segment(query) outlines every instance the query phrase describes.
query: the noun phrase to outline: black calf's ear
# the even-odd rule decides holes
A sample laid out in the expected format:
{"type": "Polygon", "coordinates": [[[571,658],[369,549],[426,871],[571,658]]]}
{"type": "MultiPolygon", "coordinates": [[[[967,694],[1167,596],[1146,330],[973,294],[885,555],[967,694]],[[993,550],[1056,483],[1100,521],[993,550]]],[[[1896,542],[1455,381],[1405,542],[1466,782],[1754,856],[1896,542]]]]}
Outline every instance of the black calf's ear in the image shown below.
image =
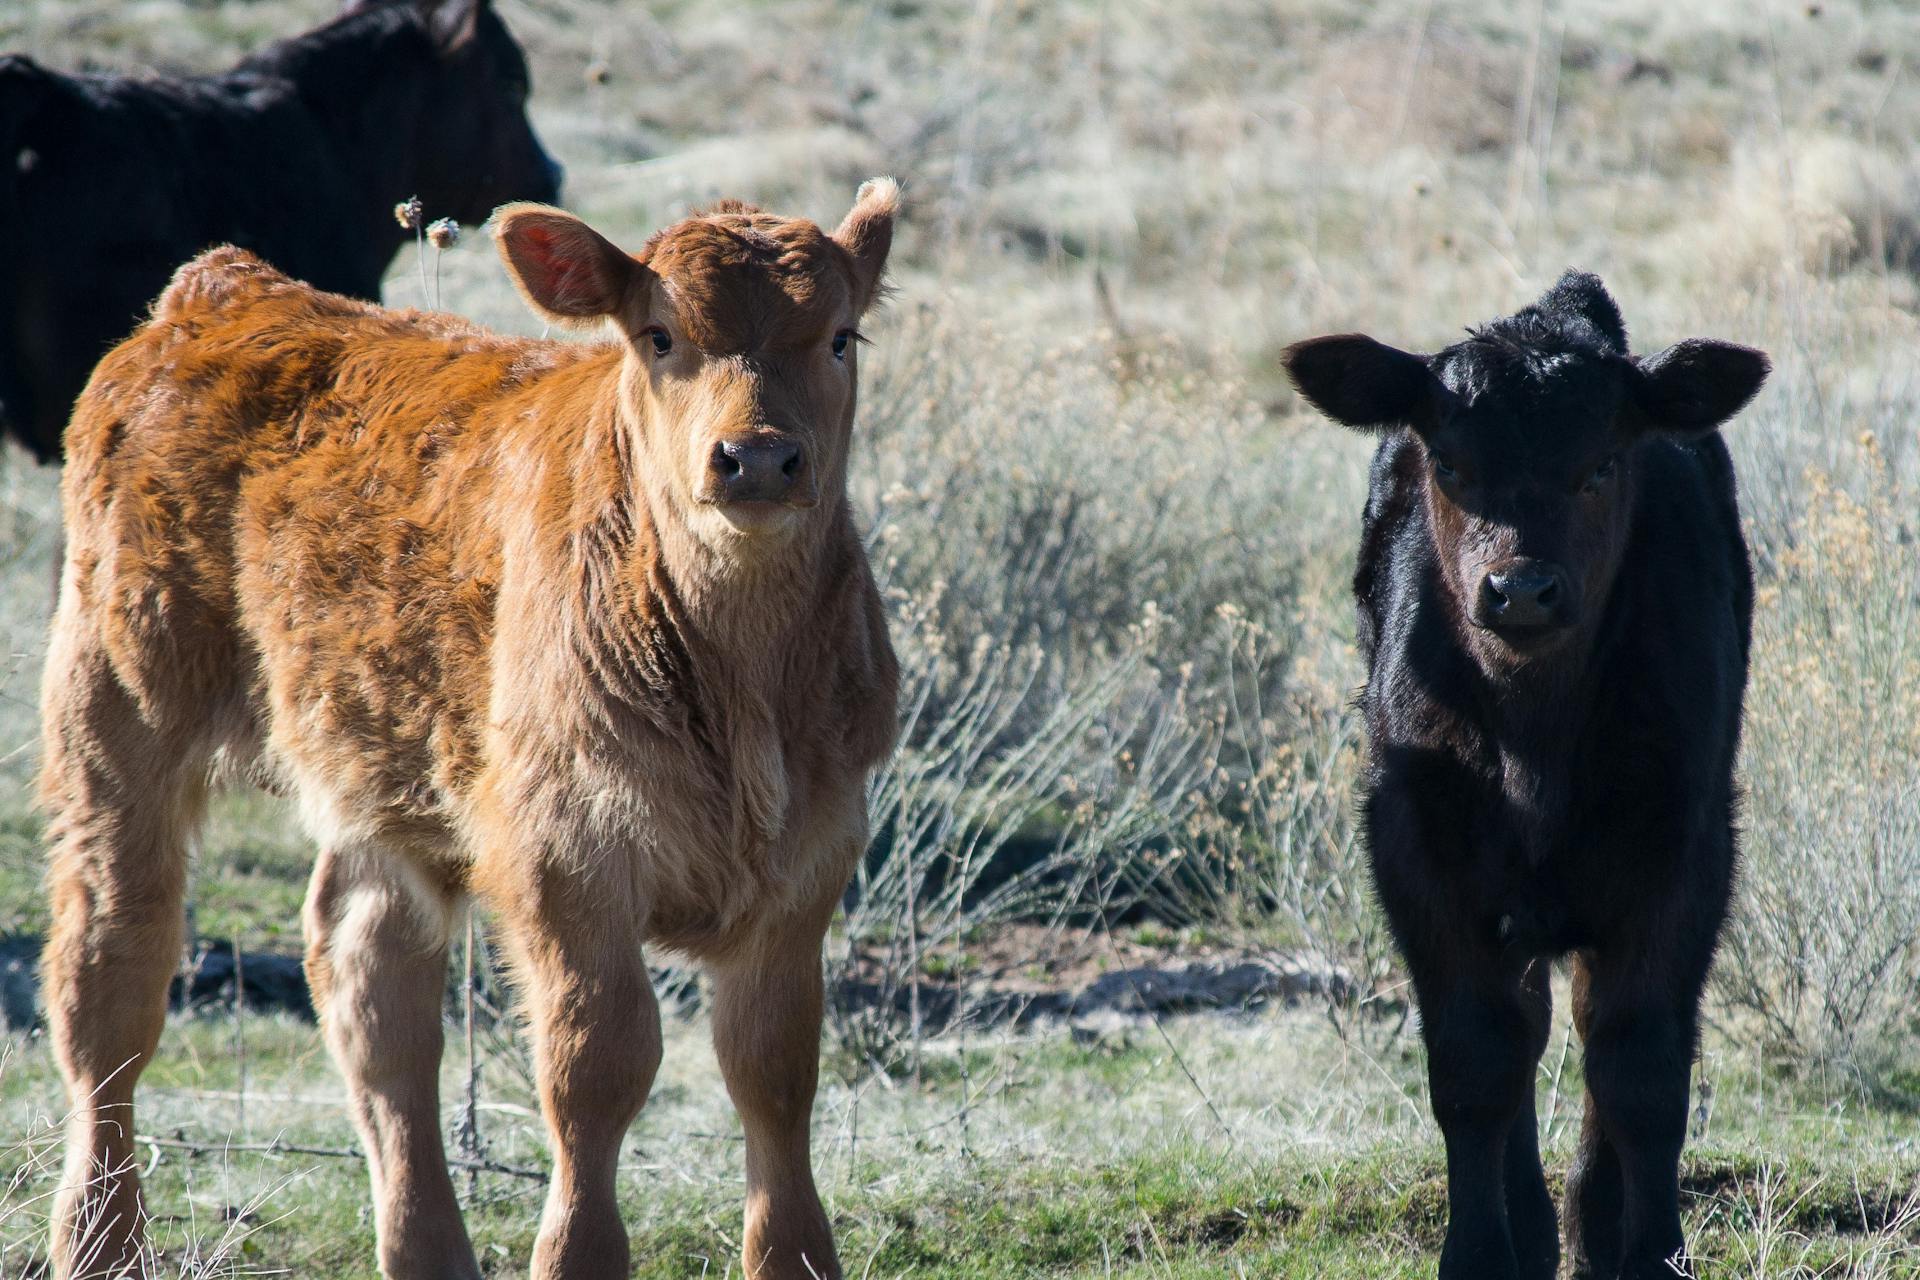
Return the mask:
{"type": "Polygon", "coordinates": [[[1362,430],[1375,430],[1409,423],[1432,403],[1437,384],[1425,358],[1390,347],[1364,335],[1342,334],[1305,340],[1288,347],[1280,357],[1294,387],[1315,407],[1337,423],[1362,430]]]}
{"type": "Polygon", "coordinates": [[[1639,361],[1638,403],[1654,429],[1684,433],[1703,433],[1719,427],[1743,408],[1760,389],[1772,368],[1764,351],[1710,339],[1689,339],[1639,361]]]}

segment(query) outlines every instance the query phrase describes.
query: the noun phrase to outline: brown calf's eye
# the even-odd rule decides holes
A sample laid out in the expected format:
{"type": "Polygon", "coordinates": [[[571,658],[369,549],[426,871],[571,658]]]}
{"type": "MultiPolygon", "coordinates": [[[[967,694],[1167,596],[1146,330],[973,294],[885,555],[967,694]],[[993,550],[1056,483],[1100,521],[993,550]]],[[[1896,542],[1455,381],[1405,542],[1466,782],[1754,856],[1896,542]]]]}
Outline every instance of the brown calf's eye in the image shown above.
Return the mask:
{"type": "Polygon", "coordinates": [[[671,336],[663,329],[657,326],[650,328],[646,331],[650,338],[654,349],[657,356],[666,356],[671,350],[673,345],[671,336]]]}
{"type": "Polygon", "coordinates": [[[835,334],[832,343],[832,353],[836,359],[844,360],[846,352],[853,336],[852,331],[844,330],[835,334]]]}

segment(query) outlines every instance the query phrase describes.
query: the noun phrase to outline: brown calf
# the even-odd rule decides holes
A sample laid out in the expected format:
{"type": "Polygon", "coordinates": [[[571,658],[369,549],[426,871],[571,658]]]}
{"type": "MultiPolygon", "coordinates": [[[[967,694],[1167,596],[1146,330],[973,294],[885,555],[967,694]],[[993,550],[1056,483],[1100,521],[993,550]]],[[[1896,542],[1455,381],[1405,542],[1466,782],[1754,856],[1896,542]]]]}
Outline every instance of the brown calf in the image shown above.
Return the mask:
{"type": "Polygon", "coordinates": [[[181,937],[187,848],[211,784],[241,777],[288,791],[321,846],[304,915],[314,999],[370,1158],[381,1266],[388,1277],[478,1275],[445,1164],[437,1083],[448,938],[464,895],[476,894],[501,920],[526,1002],[556,1164],[533,1258],[535,1277],[627,1276],[629,1247],[614,1199],[618,1148],[647,1096],[662,1049],[642,943],[689,952],[711,968],[716,1052],[746,1133],[745,1272],[765,1279],[839,1274],[808,1158],[822,1006],[821,935],[867,838],[863,784],[895,736],[896,661],[844,488],[856,396],[856,323],[878,294],[898,197],[892,181],[872,181],[834,234],[731,202],[677,224],[630,257],[569,214],[525,204],[500,213],[496,240],[517,287],[554,324],[608,328],[614,340],[590,345],[501,338],[444,315],[397,312],[315,291],[230,248],[182,267],[143,328],[103,360],[75,411],[64,495],[69,544],[44,684],[44,796],[54,841],[47,993],[54,1045],[75,1104],[52,1244],[57,1275],[118,1275],[141,1249],[141,1199],[132,1159],[134,1083],[155,1049],[181,937]]]}

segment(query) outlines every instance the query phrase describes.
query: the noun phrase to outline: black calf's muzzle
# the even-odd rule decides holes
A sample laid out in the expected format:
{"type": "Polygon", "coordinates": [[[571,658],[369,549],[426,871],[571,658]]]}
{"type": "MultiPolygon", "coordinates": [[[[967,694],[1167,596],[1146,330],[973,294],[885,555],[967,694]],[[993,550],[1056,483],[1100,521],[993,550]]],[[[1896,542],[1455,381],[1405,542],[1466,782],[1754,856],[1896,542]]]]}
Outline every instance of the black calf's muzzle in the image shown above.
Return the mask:
{"type": "Polygon", "coordinates": [[[1473,621],[1481,627],[1499,631],[1541,631],[1565,628],[1577,620],[1573,596],[1565,571],[1559,565],[1538,561],[1518,561],[1497,567],[1484,578],[1473,612],[1473,621]]]}

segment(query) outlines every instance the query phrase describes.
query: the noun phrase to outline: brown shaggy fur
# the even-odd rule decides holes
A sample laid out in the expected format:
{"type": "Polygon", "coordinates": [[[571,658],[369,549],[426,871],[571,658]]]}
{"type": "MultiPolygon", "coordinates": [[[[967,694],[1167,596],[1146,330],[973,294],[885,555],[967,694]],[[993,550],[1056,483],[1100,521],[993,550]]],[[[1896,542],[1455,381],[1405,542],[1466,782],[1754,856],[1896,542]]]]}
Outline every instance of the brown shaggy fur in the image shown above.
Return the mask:
{"type": "Polygon", "coordinates": [[[495,235],[518,288],[550,320],[612,327],[614,341],[578,344],[500,338],[448,316],[392,311],[318,292],[231,248],[183,266],[145,326],[101,363],[75,413],[64,495],[69,545],[45,678],[43,795],[54,841],[47,993],[54,1043],[75,1104],[53,1242],[57,1275],[118,1274],[139,1249],[141,1206],[132,1160],[132,1087],[156,1046],[181,933],[187,848],[211,783],[239,776],[290,792],[321,847],[305,912],[314,999],[370,1156],[382,1269],[389,1276],[477,1276],[445,1166],[436,1086],[447,941],[467,892],[500,917],[527,1005],[556,1168],[533,1259],[535,1277],[626,1276],[629,1250],[613,1197],[618,1146],[647,1095],[661,1049],[643,942],[699,956],[714,975],[716,1050],[747,1135],[746,1273],[765,1278],[839,1274],[807,1153],[822,1004],[819,942],[867,837],[863,784],[895,736],[896,661],[844,491],[858,359],[847,335],[879,291],[898,191],[877,179],[835,233],[731,203],[664,230],[631,258],[566,213],[529,205],[502,210],[495,235]],[[798,478],[780,500],[732,501],[724,487],[723,443],[799,447],[798,478]]]}

